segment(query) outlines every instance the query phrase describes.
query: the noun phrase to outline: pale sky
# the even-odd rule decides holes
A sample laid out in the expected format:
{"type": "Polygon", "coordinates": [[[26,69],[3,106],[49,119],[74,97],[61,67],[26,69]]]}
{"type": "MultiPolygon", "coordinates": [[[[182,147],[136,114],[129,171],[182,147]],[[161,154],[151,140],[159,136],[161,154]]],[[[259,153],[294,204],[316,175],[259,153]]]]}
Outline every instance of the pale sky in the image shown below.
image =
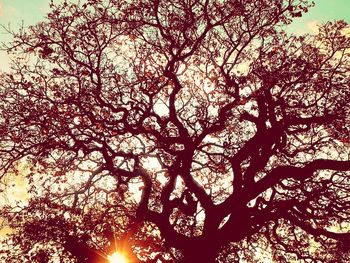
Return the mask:
{"type": "MultiPolygon", "coordinates": [[[[288,31],[299,34],[308,33],[315,33],[317,30],[317,24],[323,23],[329,21],[342,19],[350,23],[350,0],[314,0],[317,5],[301,18],[297,18],[290,26],[288,31]]],[[[50,0],[0,0],[0,24],[6,26],[10,25],[12,29],[17,29],[22,22],[26,26],[34,24],[43,19],[45,15],[49,10],[49,6],[50,0]]],[[[8,59],[5,53],[0,51],[0,71],[6,69],[8,64],[8,59]]],[[[8,41],[11,39],[9,35],[5,33],[3,29],[0,28],[0,42],[8,41]]],[[[62,0],[55,0],[55,2],[59,2],[62,0]]]]}

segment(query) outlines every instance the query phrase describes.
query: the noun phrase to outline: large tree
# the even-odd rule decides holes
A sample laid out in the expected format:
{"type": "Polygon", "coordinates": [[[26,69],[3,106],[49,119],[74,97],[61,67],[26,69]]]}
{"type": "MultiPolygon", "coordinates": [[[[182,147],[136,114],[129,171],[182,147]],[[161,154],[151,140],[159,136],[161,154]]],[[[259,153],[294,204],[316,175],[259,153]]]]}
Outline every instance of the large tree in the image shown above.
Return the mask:
{"type": "Polygon", "coordinates": [[[349,132],[350,112],[350,69],[348,28],[344,21],[323,24],[316,35],[295,36],[286,32],[287,25],[308,10],[311,4],[304,0],[145,0],[132,1],[110,0],[90,0],[78,3],[51,4],[51,11],[42,23],[12,33],[15,39],[6,49],[12,57],[11,71],[1,74],[0,100],[0,145],[2,178],[16,175],[28,178],[29,202],[3,207],[2,218],[14,231],[3,246],[5,258],[12,262],[103,262],[116,246],[135,261],[154,262],[255,262],[260,257],[268,257],[278,262],[297,260],[308,262],[339,262],[349,260],[350,188],[349,132]]]}

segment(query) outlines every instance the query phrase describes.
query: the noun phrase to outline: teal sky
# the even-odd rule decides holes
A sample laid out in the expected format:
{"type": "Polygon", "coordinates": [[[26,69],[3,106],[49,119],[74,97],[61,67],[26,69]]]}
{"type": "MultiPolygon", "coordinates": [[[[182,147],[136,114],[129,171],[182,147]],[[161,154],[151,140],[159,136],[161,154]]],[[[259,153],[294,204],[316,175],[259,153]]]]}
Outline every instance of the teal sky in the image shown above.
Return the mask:
{"type": "Polygon", "coordinates": [[[295,19],[293,23],[290,26],[289,31],[301,34],[302,33],[314,33],[315,25],[324,23],[328,21],[340,20],[344,20],[350,24],[350,0],[314,0],[315,6],[309,10],[309,12],[303,15],[303,17],[295,19]]]}
{"type": "Polygon", "coordinates": [[[23,20],[26,25],[35,23],[41,20],[45,14],[49,11],[49,6],[50,0],[0,0],[0,24],[6,25],[9,23],[14,26],[18,25],[23,20]]]}
{"type": "MultiPolygon", "coordinates": [[[[350,0],[314,0],[316,6],[308,11],[309,12],[302,17],[295,20],[289,28],[289,31],[299,34],[315,32],[317,24],[335,20],[342,19],[350,23],[350,0]]],[[[49,6],[50,0],[0,0],[0,24],[7,26],[10,25],[14,30],[22,23],[26,26],[39,22],[49,10],[49,6]]],[[[0,70],[7,68],[7,57],[0,51],[0,70]]],[[[10,40],[9,36],[0,29],[0,42],[6,41],[10,40]]],[[[54,0],[58,2],[62,0],[54,0]]]]}

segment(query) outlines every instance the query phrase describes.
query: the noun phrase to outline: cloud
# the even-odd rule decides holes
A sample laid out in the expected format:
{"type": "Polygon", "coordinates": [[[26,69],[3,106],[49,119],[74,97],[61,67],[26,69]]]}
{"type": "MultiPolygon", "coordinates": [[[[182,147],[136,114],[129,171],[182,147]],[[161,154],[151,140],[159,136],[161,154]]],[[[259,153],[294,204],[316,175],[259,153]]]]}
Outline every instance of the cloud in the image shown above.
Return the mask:
{"type": "Polygon", "coordinates": [[[346,36],[350,37],[350,26],[347,27],[342,30],[342,34],[346,36]]]}
{"type": "Polygon", "coordinates": [[[311,31],[311,33],[316,34],[318,34],[319,30],[319,26],[320,22],[317,20],[312,20],[314,21],[309,21],[307,24],[307,29],[311,31]]]}
{"type": "Polygon", "coordinates": [[[0,3],[0,24],[6,24],[10,23],[13,19],[17,19],[19,14],[18,10],[12,6],[8,5],[9,4],[0,3]]]}

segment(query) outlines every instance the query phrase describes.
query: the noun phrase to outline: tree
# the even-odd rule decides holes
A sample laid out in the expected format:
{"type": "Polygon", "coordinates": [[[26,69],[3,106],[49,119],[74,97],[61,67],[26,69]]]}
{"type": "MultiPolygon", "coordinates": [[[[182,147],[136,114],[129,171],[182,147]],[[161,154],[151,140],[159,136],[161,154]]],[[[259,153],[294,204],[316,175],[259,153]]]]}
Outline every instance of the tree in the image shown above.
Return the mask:
{"type": "Polygon", "coordinates": [[[58,259],[62,262],[103,262],[115,247],[126,251],[134,261],[160,262],[254,262],[266,254],[278,262],[297,260],[308,262],[342,262],[349,258],[350,189],[349,130],[350,117],[349,38],[346,33],[348,26],[343,20],[322,25],[317,35],[298,36],[286,33],[286,26],[312,6],[305,0],[222,1],[210,0],[148,0],[142,1],[91,0],[78,4],[66,2],[52,5],[46,20],[34,26],[13,33],[14,40],[6,49],[13,57],[11,72],[1,75],[0,136],[2,177],[12,173],[21,175],[16,168],[21,162],[29,166],[28,174],[30,199],[27,205],[5,206],[1,213],[15,232],[7,238],[6,256],[13,261],[50,262],[58,259]]]}

